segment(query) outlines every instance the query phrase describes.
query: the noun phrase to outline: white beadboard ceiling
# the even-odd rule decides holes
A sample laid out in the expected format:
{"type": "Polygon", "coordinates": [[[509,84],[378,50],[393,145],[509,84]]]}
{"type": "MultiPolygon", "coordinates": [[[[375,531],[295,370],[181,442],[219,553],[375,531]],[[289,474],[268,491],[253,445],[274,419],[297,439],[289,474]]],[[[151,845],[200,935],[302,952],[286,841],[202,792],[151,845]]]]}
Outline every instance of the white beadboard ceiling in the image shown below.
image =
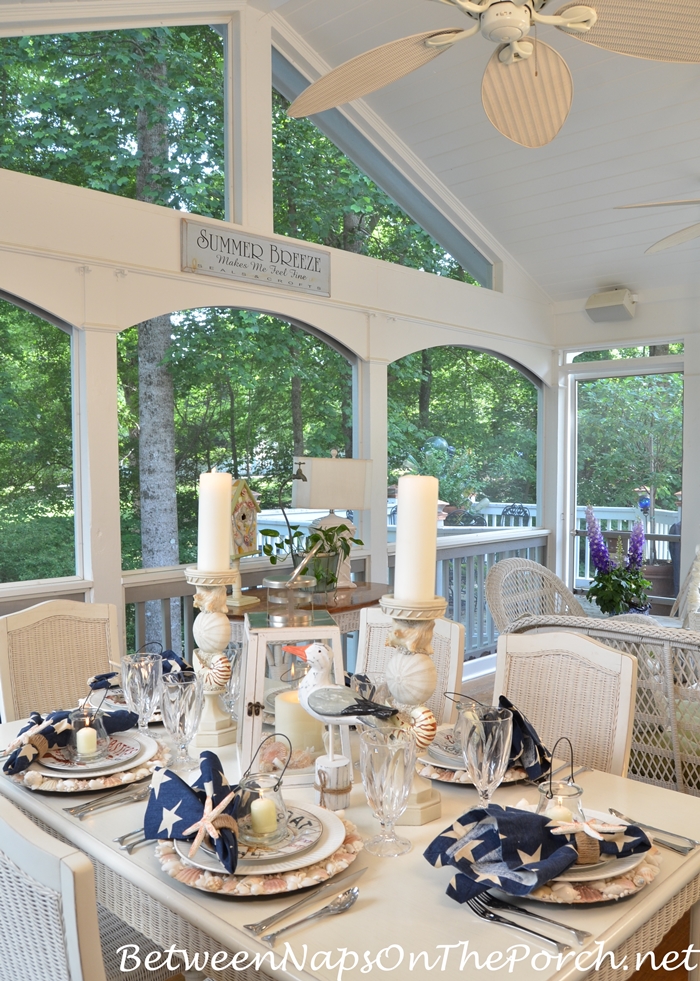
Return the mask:
{"type": "MultiPolygon", "coordinates": [[[[556,302],[584,297],[603,288],[622,285],[634,291],[665,290],[694,294],[700,281],[700,239],[649,257],[643,251],[659,238],[700,220],[700,206],[615,212],[614,205],[673,198],[700,197],[700,66],[658,63],[616,55],[581,42],[554,29],[539,27],[537,36],[557,49],[569,64],[575,85],[572,111],[559,136],[545,148],[529,150],[507,141],[489,124],[480,102],[481,76],[495,47],[479,35],[461,42],[439,58],[364,101],[556,302]]],[[[286,0],[274,12],[324,62],[333,67],[370,48],[419,31],[465,24],[466,18],[453,8],[424,0],[286,0]]],[[[545,12],[551,13],[564,4],[553,1],[545,12]]]]}

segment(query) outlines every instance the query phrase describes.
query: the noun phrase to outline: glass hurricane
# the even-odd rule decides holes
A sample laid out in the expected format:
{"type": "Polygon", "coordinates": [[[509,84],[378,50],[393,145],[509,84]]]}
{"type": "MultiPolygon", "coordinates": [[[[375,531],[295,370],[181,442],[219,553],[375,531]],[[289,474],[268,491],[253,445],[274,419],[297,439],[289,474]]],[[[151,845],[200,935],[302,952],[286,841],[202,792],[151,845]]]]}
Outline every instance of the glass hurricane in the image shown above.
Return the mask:
{"type": "Polygon", "coordinates": [[[160,654],[135,653],[125,655],[122,659],[121,665],[122,687],[127,707],[139,717],[138,726],[139,734],[147,735],[147,726],[160,701],[162,686],[162,659],[160,654]]]}
{"type": "Polygon", "coordinates": [[[200,722],[203,708],[203,687],[201,677],[194,672],[174,672],[163,677],[162,710],[163,722],[176,747],[176,756],[172,764],[174,768],[190,768],[199,762],[190,757],[188,751],[189,745],[197,730],[200,722]]]}
{"type": "Polygon", "coordinates": [[[416,743],[412,733],[395,727],[379,727],[365,730],[360,734],[360,766],[363,784],[368,802],[376,818],[380,821],[382,829],[379,834],[365,842],[365,848],[372,854],[382,857],[397,857],[411,850],[411,842],[396,835],[394,825],[405,809],[411,788],[416,763],[416,743]]]}
{"type": "Polygon", "coordinates": [[[480,805],[487,808],[493,794],[502,781],[507,768],[511,750],[512,732],[512,711],[475,704],[469,704],[459,709],[459,733],[461,750],[467,770],[478,792],[480,805]]]}

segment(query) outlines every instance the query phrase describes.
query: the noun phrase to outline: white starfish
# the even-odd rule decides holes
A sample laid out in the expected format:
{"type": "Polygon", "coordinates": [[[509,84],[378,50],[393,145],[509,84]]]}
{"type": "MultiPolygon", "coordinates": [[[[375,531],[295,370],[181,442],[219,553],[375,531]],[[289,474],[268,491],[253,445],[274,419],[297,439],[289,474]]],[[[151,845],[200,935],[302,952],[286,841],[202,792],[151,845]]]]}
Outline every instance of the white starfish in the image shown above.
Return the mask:
{"type": "Polygon", "coordinates": [[[215,819],[220,815],[235,797],[235,791],[231,791],[214,809],[211,795],[207,794],[202,818],[183,832],[183,838],[196,831],[196,835],[189,852],[189,857],[194,857],[207,833],[213,839],[217,839],[220,835],[214,823],[215,819]]]}
{"type": "Polygon", "coordinates": [[[583,832],[591,837],[601,841],[605,840],[603,836],[600,832],[607,834],[618,833],[624,830],[625,826],[618,824],[612,824],[596,819],[592,819],[584,822],[571,822],[553,821],[546,827],[556,826],[552,828],[552,834],[556,835],[571,834],[575,834],[579,832],[583,832]]]}

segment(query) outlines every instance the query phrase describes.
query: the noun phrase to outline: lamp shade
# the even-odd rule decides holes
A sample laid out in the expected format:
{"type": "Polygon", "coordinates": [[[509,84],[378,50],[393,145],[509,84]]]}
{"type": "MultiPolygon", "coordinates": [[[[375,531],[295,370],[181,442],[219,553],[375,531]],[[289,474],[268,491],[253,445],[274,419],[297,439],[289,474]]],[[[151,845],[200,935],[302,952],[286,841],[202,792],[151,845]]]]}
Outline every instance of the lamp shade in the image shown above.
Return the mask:
{"type": "Polygon", "coordinates": [[[315,509],[344,510],[348,509],[361,510],[369,507],[372,460],[345,458],[325,458],[295,457],[294,462],[295,470],[300,464],[307,481],[295,480],[292,485],[292,507],[315,509]]]}

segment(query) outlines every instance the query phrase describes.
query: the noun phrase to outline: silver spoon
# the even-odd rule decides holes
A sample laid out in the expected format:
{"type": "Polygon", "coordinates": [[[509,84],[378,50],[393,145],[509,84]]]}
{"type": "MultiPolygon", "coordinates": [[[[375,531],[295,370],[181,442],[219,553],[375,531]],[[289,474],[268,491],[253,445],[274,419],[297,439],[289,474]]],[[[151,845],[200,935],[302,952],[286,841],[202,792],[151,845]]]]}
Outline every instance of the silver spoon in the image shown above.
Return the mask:
{"type": "Polygon", "coordinates": [[[359,895],[359,888],[355,886],[339,894],[328,904],[316,912],[293,922],[275,932],[262,936],[261,941],[273,947],[276,940],[280,935],[297,926],[308,922],[344,912],[353,906],[359,895]]]}

